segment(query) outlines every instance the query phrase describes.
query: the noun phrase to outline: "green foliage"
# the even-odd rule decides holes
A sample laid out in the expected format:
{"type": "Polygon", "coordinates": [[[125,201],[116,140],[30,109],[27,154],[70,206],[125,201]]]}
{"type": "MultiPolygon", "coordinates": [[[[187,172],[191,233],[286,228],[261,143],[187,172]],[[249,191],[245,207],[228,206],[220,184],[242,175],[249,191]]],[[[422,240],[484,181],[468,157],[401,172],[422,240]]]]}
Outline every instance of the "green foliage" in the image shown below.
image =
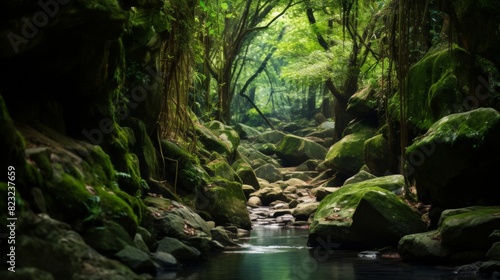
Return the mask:
{"type": "Polygon", "coordinates": [[[84,203],[88,213],[88,216],[83,219],[83,222],[91,222],[95,221],[100,220],[104,217],[104,212],[101,206],[100,197],[98,196],[92,196],[87,199],[84,203]]]}

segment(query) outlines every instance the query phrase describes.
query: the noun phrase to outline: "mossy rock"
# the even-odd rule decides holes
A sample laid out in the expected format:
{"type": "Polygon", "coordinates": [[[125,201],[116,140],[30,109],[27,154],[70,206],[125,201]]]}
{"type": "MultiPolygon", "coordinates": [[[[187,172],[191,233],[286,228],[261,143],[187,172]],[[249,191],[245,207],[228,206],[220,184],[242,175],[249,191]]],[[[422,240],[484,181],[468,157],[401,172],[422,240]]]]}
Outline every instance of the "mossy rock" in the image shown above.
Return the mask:
{"type": "Polygon", "coordinates": [[[234,128],[238,133],[240,137],[240,139],[252,139],[256,137],[260,134],[260,131],[250,126],[246,125],[242,123],[237,123],[234,128]]]}
{"type": "Polygon", "coordinates": [[[198,123],[195,123],[195,129],[198,136],[199,141],[203,144],[204,148],[210,151],[215,151],[222,155],[227,156],[232,155],[232,151],[230,147],[208,128],[198,123]]]}
{"type": "Polygon", "coordinates": [[[218,176],[230,181],[235,181],[241,183],[243,183],[241,179],[235,171],[229,164],[225,158],[221,157],[219,157],[219,158],[210,162],[206,165],[206,169],[209,176],[212,177],[216,177],[218,176]]]}
{"type": "Polygon", "coordinates": [[[376,113],[377,106],[379,101],[375,98],[375,91],[370,85],[361,89],[354,94],[349,99],[347,107],[346,112],[353,117],[358,118],[373,117],[376,113]]]}
{"type": "Polygon", "coordinates": [[[370,248],[396,245],[403,236],[414,233],[426,231],[426,225],[415,210],[410,207],[399,197],[387,190],[378,187],[376,183],[372,184],[363,183],[347,185],[327,196],[322,200],[314,216],[310,229],[308,244],[312,246],[319,246],[327,237],[330,242],[337,243],[340,247],[349,248],[370,248]]]}
{"type": "MultiPolygon", "coordinates": [[[[455,46],[450,50],[446,44],[432,49],[418,62],[410,68],[408,75],[407,82],[408,92],[406,97],[407,111],[407,124],[413,132],[418,134],[428,129],[437,120],[458,110],[457,105],[462,104],[467,95],[462,88],[475,88],[478,81],[473,81],[468,85],[471,73],[467,72],[473,61],[468,53],[464,50],[455,46]]],[[[400,93],[398,92],[389,101],[389,116],[397,123],[400,118],[400,93]]]]}
{"type": "Polygon", "coordinates": [[[193,194],[195,193],[210,181],[210,177],[201,165],[198,159],[187,151],[176,144],[172,142],[164,140],[161,143],[163,154],[165,157],[167,177],[172,179],[173,181],[177,180],[176,192],[180,194],[193,194]]]}
{"type": "Polygon", "coordinates": [[[57,219],[72,225],[75,229],[80,230],[106,219],[114,220],[122,225],[129,233],[133,234],[144,215],[144,209],[137,198],[129,195],[119,189],[116,182],[115,171],[108,154],[103,151],[100,146],[95,146],[72,139],[46,128],[39,131],[26,126],[22,128],[22,133],[28,135],[30,143],[50,143],[45,147],[39,144],[40,148],[31,148],[27,150],[27,154],[32,160],[32,165],[44,178],[36,188],[27,188],[25,197],[29,199],[32,209],[42,211],[57,219]]]}
{"type": "Polygon", "coordinates": [[[110,257],[123,249],[128,245],[130,246],[134,245],[133,239],[123,227],[119,224],[112,221],[103,221],[102,225],[86,229],[84,233],[82,234],[86,244],[87,244],[96,250],[100,253],[106,256],[110,257]]]}
{"type": "Polygon", "coordinates": [[[325,158],[324,165],[326,167],[331,168],[348,176],[356,174],[365,163],[364,158],[364,142],[373,136],[373,131],[364,131],[360,132],[349,134],[333,145],[329,150],[325,158]]]}
{"type": "Polygon", "coordinates": [[[96,185],[102,184],[106,185],[110,185],[115,179],[115,170],[110,157],[107,153],[104,152],[100,146],[92,146],[87,148],[84,152],[79,155],[83,158],[82,167],[82,172],[85,178],[89,184],[96,185]]]}
{"type": "Polygon", "coordinates": [[[251,224],[249,214],[246,207],[246,199],[241,184],[237,182],[231,182],[217,177],[216,180],[202,193],[198,194],[197,199],[197,210],[208,212],[217,225],[235,225],[244,229],[251,229],[251,224]]]}
{"type": "Polygon", "coordinates": [[[493,244],[493,241],[489,239],[489,236],[496,230],[500,228],[500,207],[496,206],[474,207],[459,209],[446,210],[442,213],[439,228],[443,244],[449,247],[460,248],[463,250],[470,250],[474,249],[487,251],[493,244]]]}
{"type": "Polygon", "coordinates": [[[389,150],[388,141],[381,133],[368,139],[364,143],[364,161],[365,163],[373,174],[379,176],[383,175],[388,172],[391,172],[391,160],[389,156],[389,150]]]}
{"type": "Polygon", "coordinates": [[[310,159],[318,159],[323,160],[327,152],[326,148],[306,138],[300,137],[294,135],[288,134],[283,139],[280,144],[277,148],[276,153],[280,159],[282,159],[285,166],[297,166],[310,159]]]}
{"type": "Polygon", "coordinates": [[[220,122],[216,121],[210,121],[206,125],[219,139],[227,148],[229,152],[226,156],[231,156],[237,148],[240,143],[240,137],[237,131],[231,127],[225,125],[220,122]]]}
{"type": "Polygon", "coordinates": [[[415,181],[418,196],[421,201],[425,203],[438,205],[447,208],[458,208],[473,205],[495,205],[500,204],[500,198],[496,194],[497,188],[489,182],[495,180],[496,169],[500,149],[498,145],[500,138],[500,113],[492,108],[481,108],[467,112],[454,114],[446,116],[438,121],[421,137],[415,140],[413,144],[406,149],[406,175],[415,181]]]}
{"type": "Polygon", "coordinates": [[[255,172],[253,168],[243,159],[241,159],[236,161],[232,164],[233,171],[234,169],[236,173],[241,180],[243,185],[244,184],[250,185],[256,190],[260,189],[260,184],[258,180],[255,172]]]}
{"type": "Polygon", "coordinates": [[[125,123],[129,127],[130,127],[133,133],[132,134],[135,140],[132,146],[131,151],[136,154],[139,161],[140,177],[148,181],[151,178],[159,178],[159,163],[156,150],[147,132],[147,129],[145,125],[141,120],[134,118],[128,118],[125,123]]]}

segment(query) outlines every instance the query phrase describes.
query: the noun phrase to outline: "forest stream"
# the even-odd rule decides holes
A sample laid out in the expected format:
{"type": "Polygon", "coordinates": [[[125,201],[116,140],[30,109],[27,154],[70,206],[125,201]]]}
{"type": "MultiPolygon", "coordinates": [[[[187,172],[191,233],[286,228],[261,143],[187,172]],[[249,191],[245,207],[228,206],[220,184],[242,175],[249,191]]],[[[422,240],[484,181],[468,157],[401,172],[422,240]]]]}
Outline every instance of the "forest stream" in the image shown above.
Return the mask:
{"type": "Polygon", "coordinates": [[[156,280],[179,279],[212,279],[225,280],[268,279],[283,280],[308,279],[315,280],[319,279],[366,280],[372,279],[397,280],[405,279],[410,280],[442,280],[477,279],[465,273],[458,275],[455,270],[449,267],[406,263],[398,259],[375,257],[369,255],[361,256],[358,251],[346,250],[335,250],[331,252],[324,250],[315,250],[306,246],[308,228],[286,228],[276,225],[256,225],[248,234],[239,238],[238,242],[242,247],[237,250],[226,251],[212,256],[202,263],[182,268],[178,271],[168,273],[158,276],[156,280]]]}
{"type": "Polygon", "coordinates": [[[0,280],[156,280],[175,279],[242,280],[348,279],[500,280],[500,202],[498,178],[500,151],[500,0],[20,0],[0,0],[0,248],[0,280]]]}

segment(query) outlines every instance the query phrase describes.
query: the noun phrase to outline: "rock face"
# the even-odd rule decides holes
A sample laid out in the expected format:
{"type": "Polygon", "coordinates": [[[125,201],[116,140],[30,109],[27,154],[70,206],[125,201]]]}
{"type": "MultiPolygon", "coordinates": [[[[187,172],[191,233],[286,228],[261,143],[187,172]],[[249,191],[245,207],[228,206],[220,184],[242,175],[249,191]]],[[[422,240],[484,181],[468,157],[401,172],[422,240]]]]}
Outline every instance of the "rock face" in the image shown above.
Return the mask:
{"type": "Polygon", "coordinates": [[[418,196],[422,202],[446,208],[462,207],[472,205],[491,205],[500,204],[500,198],[497,194],[499,188],[490,182],[491,175],[497,172],[496,162],[500,153],[500,113],[490,108],[481,108],[469,112],[454,114],[444,117],[433,125],[424,136],[417,140],[407,150],[407,159],[409,163],[406,171],[407,175],[415,180],[418,196]]]}

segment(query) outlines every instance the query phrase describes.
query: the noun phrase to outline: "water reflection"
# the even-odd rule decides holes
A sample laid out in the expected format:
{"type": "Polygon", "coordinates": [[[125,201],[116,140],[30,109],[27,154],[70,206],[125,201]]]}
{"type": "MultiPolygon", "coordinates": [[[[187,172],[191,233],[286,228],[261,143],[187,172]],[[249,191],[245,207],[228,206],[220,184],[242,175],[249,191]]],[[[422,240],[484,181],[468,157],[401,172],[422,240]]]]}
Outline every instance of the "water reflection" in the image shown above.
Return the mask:
{"type": "Polygon", "coordinates": [[[395,259],[376,259],[358,258],[357,252],[347,251],[325,251],[313,250],[305,246],[308,233],[307,229],[291,229],[260,227],[255,227],[248,238],[242,238],[239,242],[242,246],[241,250],[224,252],[212,255],[204,262],[198,265],[188,266],[174,273],[167,274],[156,279],[210,279],[225,280],[268,279],[272,280],[281,279],[286,280],[305,279],[332,279],[347,280],[354,279],[358,280],[381,279],[446,280],[456,279],[451,269],[440,268],[404,263],[395,259]]]}

